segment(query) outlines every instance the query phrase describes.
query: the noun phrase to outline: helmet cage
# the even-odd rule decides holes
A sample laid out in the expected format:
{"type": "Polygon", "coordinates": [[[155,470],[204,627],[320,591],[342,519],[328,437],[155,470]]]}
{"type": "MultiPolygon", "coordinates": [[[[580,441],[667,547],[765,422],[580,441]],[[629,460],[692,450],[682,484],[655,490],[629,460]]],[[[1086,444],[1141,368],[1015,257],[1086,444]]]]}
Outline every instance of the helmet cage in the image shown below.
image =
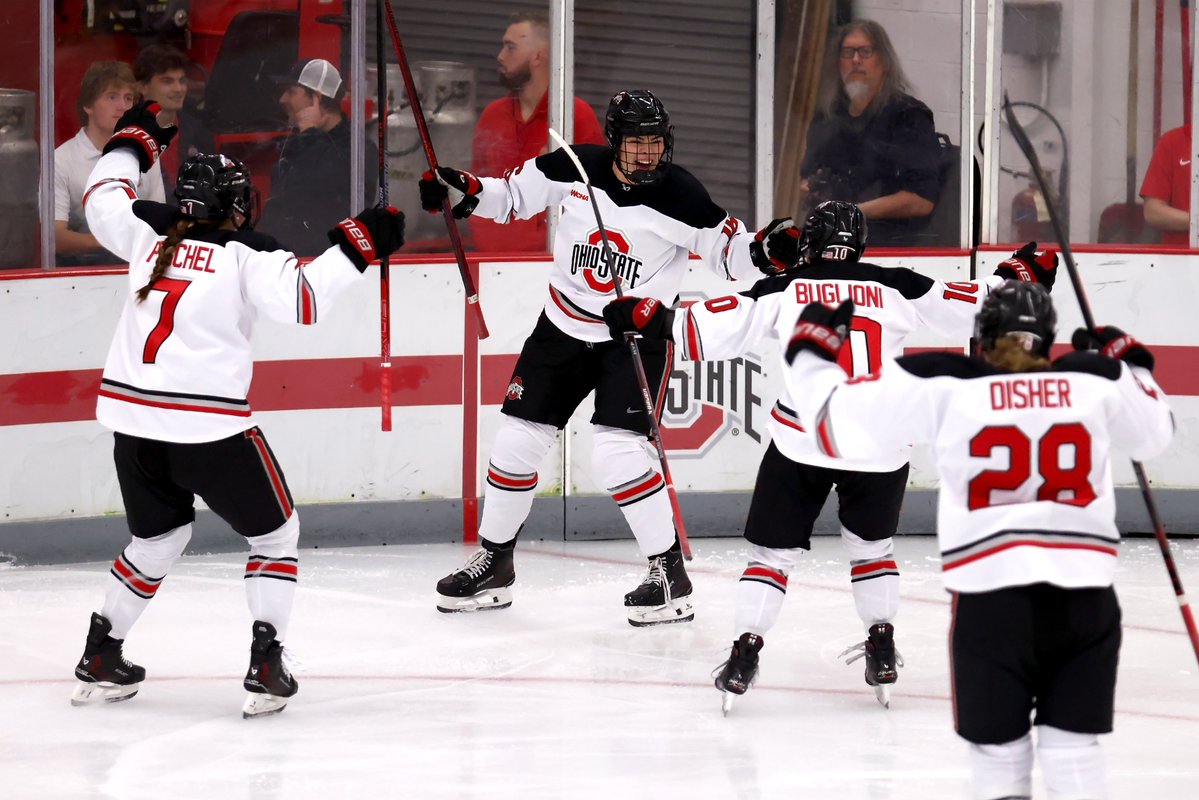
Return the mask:
{"type": "Polygon", "coordinates": [[[646,90],[621,91],[611,99],[605,119],[605,136],[613,152],[614,161],[618,169],[633,183],[641,185],[652,185],[662,180],[673,158],[673,129],[669,115],[661,102],[653,93],[646,90]],[[663,143],[663,151],[655,167],[647,170],[636,169],[629,171],[624,168],[624,140],[628,138],[661,136],[663,143]]]}

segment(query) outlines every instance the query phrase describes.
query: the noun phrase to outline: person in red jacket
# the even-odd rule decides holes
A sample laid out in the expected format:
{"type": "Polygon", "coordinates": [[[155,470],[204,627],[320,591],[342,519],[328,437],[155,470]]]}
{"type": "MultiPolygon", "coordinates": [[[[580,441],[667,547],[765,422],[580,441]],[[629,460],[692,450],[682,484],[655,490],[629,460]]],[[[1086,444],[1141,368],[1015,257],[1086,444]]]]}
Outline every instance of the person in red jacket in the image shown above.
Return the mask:
{"type": "Polygon", "coordinates": [[[1192,128],[1189,124],[1163,133],[1156,147],[1140,191],[1141,197],[1145,200],[1144,216],[1147,223],[1161,231],[1161,243],[1166,245],[1187,246],[1189,242],[1191,159],[1192,128]]]}
{"type": "MultiPolygon", "coordinates": [[[[549,24],[545,12],[512,14],[497,59],[500,82],[510,91],[507,95],[490,103],[479,117],[472,145],[472,172],[481,177],[503,177],[506,172],[548,151],[549,24]]],[[[528,220],[517,220],[504,224],[478,218],[471,219],[475,248],[483,252],[547,252],[547,213],[542,213],[528,220]]],[[[582,144],[605,144],[604,136],[593,109],[582,99],[574,97],[574,142],[582,144]]]]}

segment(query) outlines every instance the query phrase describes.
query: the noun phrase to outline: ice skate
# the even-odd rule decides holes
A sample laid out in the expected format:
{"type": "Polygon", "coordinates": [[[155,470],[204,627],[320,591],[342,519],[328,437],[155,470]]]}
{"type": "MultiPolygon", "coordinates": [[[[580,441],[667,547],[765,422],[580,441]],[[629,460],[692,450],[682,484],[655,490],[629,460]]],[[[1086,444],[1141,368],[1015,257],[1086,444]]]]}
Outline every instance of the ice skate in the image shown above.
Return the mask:
{"type": "Polygon", "coordinates": [[[273,625],[256,620],[253,624],[253,636],[250,663],[243,685],[249,694],[243,706],[243,718],[247,719],[279,713],[286,707],[288,699],[298,692],[298,683],[283,662],[284,646],[275,639],[277,631],[273,625]]]}
{"type": "Polygon", "coordinates": [[[624,601],[630,624],[637,627],[692,621],[694,616],[691,600],[692,585],[686,573],[681,552],[677,544],[664,554],[650,558],[647,576],[637,588],[625,595],[624,601]]]}
{"type": "Polygon", "coordinates": [[[764,644],[762,637],[751,633],[744,633],[734,642],[728,659],[714,672],[716,688],[722,692],[722,713],[727,716],[732,707],[734,696],[745,694],[756,680],[758,672],[758,655],[764,644]]]}
{"type": "Polygon", "coordinates": [[[79,706],[103,702],[117,702],[130,699],[136,695],[145,676],[145,670],[124,658],[122,650],[123,640],[114,639],[109,635],[112,627],[108,619],[97,613],[93,613],[83,655],[75,669],[75,675],[80,681],[71,698],[71,705],[79,706]]]}
{"type": "Polygon", "coordinates": [[[865,682],[874,688],[877,700],[884,708],[889,708],[890,696],[890,687],[897,681],[897,669],[903,666],[903,660],[894,644],[894,627],[889,623],[880,623],[870,626],[867,640],[843,650],[839,657],[854,653],[845,662],[849,664],[864,657],[866,661],[865,670],[865,682]]]}
{"type": "Polygon", "coordinates": [[[515,580],[513,556],[515,541],[500,546],[481,538],[481,547],[471,555],[461,569],[440,580],[437,585],[438,598],[437,609],[444,613],[471,612],[481,610],[497,610],[509,607],[512,603],[511,587],[515,580]]]}

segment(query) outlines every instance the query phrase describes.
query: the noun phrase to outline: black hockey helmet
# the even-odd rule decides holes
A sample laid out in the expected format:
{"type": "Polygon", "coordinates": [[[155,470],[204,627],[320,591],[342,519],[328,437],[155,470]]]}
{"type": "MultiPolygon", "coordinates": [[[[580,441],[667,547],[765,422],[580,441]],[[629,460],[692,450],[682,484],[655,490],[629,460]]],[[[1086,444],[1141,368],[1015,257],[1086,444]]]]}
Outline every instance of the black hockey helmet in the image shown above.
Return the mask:
{"type": "Polygon", "coordinates": [[[244,219],[241,228],[252,228],[257,212],[258,194],[251,181],[249,170],[241,161],[219,154],[198,154],[187,159],[180,168],[174,193],[182,214],[197,220],[219,221],[231,218],[234,212],[241,214],[244,219]]]}
{"type": "Polygon", "coordinates": [[[867,225],[865,217],[855,203],[830,200],[822,202],[815,207],[806,219],[800,236],[799,249],[801,260],[811,261],[858,261],[864,252],[867,238],[867,225]]]}
{"type": "Polygon", "coordinates": [[[982,352],[989,352],[1005,336],[1016,335],[1030,352],[1047,358],[1056,333],[1057,316],[1048,291],[1039,283],[1009,280],[989,293],[975,319],[975,337],[982,352]]]}
{"type": "Polygon", "coordinates": [[[662,179],[673,157],[673,127],[670,123],[670,117],[661,101],[651,91],[638,89],[619,92],[611,98],[605,118],[605,134],[608,144],[612,147],[617,168],[634,183],[646,185],[656,183],[662,179]],[[652,169],[626,171],[621,163],[621,145],[624,137],[659,136],[663,138],[664,150],[657,166],[652,169]]]}

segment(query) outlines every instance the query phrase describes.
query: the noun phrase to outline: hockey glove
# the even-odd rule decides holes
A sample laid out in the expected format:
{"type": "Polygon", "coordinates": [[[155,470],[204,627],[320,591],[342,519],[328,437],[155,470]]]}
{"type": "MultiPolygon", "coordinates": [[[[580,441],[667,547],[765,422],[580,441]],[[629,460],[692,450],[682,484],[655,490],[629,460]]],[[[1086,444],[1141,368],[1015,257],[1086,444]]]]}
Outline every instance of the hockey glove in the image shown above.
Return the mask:
{"type": "Polygon", "coordinates": [[[993,274],[1008,280],[1016,280],[1043,284],[1047,290],[1051,290],[1055,281],[1058,264],[1057,252],[1050,248],[1041,253],[1036,252],[1036,241],[1031,241],[1013,253],[1011,257],[1000,264],[993,274]]]}
{"type": "Polygon", "coordinates": [[[795,227],[791,218],[780,218],[772,221],[756,234],[750,245],[751,260],[758,269],[770,277],[784,273],[796,267],[799,260],[799,229],[795,227]]]}
{"type": "Polygon", "coordinates": [[[453,216],[458,219],[468,218],[479,203],[478,196],[482,189],[481,183],[473,174],[446,167],[438,166],[435,172],[426,170],[419,182],[420,195],[422,208],[432,213],[440,211],[445,200],[449,200],[453,216]]]}
{"type": "Polygon", "coordinates": [[[162,127],[158,122],[156,116],[160,109],[158,103],[151,101],[143,101],[126,111],[117,122],[115,132],[104,146],[102,153],[106,154],[117,148],[128,148],[137,155],[141,172],[146,173],[166,149],[178,130],[177,126],[162,127]]]}
{"type": "Polygon", "coordinates": [[[671,339],[674,311],[655,298],[642,298],[627,296],[610,302],[603,310],[603,316],[613,339],[619,341],[629,333],[639,334],[648,339],[671,339]]]}
{"type": "Polygon", "coordinates": [[[792,363],[800,350],[808,350],[829,361],[836,362],[841,348],[847,337],[855,306],[851,300],[845,300],[834,309],[819,303],[809,303],[801,313],[785,353],[788,364],[792,363]]]}
{"type": "Polygon", "coordinates": [[[328,232],[329,242],[338,246],[360,272],[364,272],[369,262],[389,256],[404,244],[404,214],[393,206],[368,208],[354,217],[345,219],[328,232]]]}
{"type": "Polygon", "coordinates": [[[1131,365],[1139,366],[1152,371],[1155,365],[1154,356],[1145,346],[1133,337],[1114,326],[1106,326],[1091,330],[1081,327],[1073,333],[1071,341],[1074,350],[1094,350],[1107,357],[1122,360],[1131,365]]]}

